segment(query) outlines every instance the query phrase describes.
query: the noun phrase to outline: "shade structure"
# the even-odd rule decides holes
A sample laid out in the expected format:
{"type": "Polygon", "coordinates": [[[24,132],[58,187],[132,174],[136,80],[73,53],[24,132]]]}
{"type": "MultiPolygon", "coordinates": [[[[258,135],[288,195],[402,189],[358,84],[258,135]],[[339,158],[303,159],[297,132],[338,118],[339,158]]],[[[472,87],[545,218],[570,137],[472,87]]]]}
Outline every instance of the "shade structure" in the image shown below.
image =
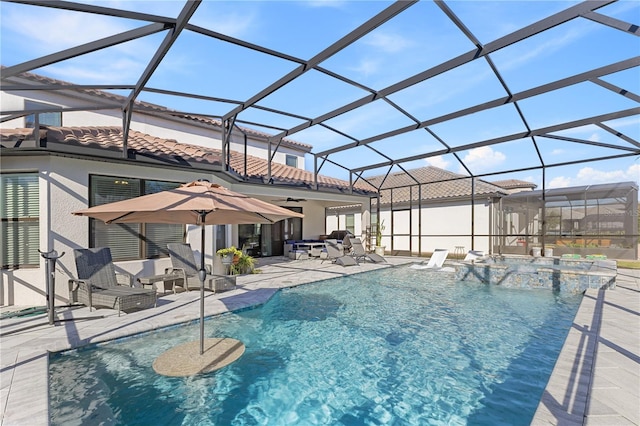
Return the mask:
{"type": "Polygon", "coordinates": [[[302,214],[229,190],[221,185],[204,181],[194,181],[182,185],[178,188],[125,200],[101,205],[78,211],[72,214],[92,217],[108,223],[157,223],[210,225],[264,223],[273,223],[290,217],[303,217],[302,214]]]}
{"type": "Polygon", "coordinates": [[[206,274],[204,257],[205,249],[205,225],[272,223],[288,218],[297,217],[301,218],[305,215],[242,194],[231,191],[221,185],[200,180],[184,184],[177,188],[121,201],[101,205],[74,212],[74,215],[86,216],[101,220],[107,223],[157,223],[180,224],[196,224],[201,226],[201,267],[199,271],[200,284],[200,356],[204,351],[204,282],[206,274]]]}

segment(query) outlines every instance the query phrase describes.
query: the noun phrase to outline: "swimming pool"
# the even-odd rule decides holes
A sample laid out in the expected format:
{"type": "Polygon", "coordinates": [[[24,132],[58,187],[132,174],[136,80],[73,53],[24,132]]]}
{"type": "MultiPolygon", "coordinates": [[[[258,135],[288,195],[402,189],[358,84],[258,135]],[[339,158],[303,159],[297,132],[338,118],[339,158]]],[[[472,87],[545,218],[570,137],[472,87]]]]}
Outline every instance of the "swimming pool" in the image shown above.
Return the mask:
{"type": "Polygon", "coordinates": [[[87,349],[76,350],[52,356],[50,368],[51,424],[124,424],[128,425],[225,424],[243,425],[318,424],[469,424],[506,425],[529,424],[582,297],[545,290],[517,290],[470,282],[456,282],[452,274],[397,267],[283,290],[262,307],[207,320],[206,335],[214,337],[232,337],[245,342],[246,352],[237,362],[215,373],[187,378],[158,377],[150,365],[158,355],[179,343],[197,339],[197,325],[173,328],[87,349]]]}

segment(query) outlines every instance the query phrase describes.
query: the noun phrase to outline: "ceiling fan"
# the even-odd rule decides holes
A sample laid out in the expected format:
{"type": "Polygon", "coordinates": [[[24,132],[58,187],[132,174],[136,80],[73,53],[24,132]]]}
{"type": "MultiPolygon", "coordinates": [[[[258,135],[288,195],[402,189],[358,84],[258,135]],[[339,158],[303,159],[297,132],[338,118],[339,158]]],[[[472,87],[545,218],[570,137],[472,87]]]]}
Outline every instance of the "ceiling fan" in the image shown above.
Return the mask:
{"type": "Polygon", "coordinates": [[[277,202],[302,202],[307,201],[307,200],[303,198],[299,198],[287,197],[286,199],[282,199],[272,200],[270,201],[277,202]]]}

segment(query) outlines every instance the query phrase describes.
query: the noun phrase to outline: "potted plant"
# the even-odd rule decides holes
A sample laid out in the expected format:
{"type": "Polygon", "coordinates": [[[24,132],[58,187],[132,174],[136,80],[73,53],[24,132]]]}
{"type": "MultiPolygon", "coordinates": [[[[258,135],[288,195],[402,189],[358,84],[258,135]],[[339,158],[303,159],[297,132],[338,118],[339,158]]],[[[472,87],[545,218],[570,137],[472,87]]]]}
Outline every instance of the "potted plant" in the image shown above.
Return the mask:
{"type": "Polygon", "coordinates": [[[236,274],[246,274],[253,273],[255,265],[255,259],[251,256],[247,254],[241,253],[239,257],[237,262],[232,266],[233,272],[236,274]]]}
{"type": "Polygon", "coordinates": [[[222,258],[222,263],[227,266],[233,263],[236,264],[242,254],[243,253],[234,246],[231,247],[220,249],[215,253],[222,258]]]}
{"type": "Polygon", "coordinates": [[[546,244],[543,251],[543,255],[546,257],[553,257],[553,251],[555,247],[555,245],[553,244],[546,244]]]}
{"type": "Polygon", "coordinates": [[[376,239],[375,246],[374,250],[377,255],[383,256],[384,254],[385,247],[381,245],[382,239],[382,231],[384,231],[385,230],[384,219],[383,220],[377,223],[376,230],[376,239]]]}

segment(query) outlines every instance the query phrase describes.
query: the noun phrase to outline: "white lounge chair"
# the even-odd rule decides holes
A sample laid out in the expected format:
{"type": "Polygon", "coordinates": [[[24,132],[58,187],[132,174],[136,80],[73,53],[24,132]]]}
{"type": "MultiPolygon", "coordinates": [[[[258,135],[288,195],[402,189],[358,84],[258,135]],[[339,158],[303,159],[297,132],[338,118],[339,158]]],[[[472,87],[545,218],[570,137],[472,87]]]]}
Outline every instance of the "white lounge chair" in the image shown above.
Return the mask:
{"type": "Polygon", "coordinates": [[[441,268],[445,261],[448,255],[448,249],[435,249],[433,253],[428,262],[428,263],[424,264],[424,262],[419,263],[415,263],[410,266],[410,268],[415,269],[437,269],[441,268]]]}
{"type": "Polygon", "coordinates": [[[469,250],[467,254],[463,260],[466,261],[472,261],[478,258],[482,257],[486,256],[485,255],[484,251],[476,250],[469,250]]]}

